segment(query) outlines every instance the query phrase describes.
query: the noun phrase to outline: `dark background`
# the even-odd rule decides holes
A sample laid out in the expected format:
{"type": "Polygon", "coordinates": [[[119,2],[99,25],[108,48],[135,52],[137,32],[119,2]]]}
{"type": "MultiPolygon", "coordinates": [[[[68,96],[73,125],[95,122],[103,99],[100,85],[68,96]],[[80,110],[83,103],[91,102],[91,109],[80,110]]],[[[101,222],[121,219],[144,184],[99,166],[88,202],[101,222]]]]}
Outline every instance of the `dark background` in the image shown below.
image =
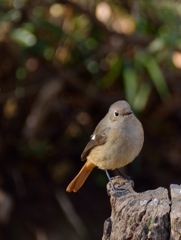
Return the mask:
{"type": "MultiPolygon", "coordinates": [[[[124,173],[131,176],[135,183],[135,191],[144,191],[162,186],[168,188],[171,183],[179,184],[181,180],[181,40],[181,3],[177,1],[96,1],[87,1],[77,0],[73,1],[33,0],[29,1],[21,0],[0,1],[0,186],[0,239],[5,240],[76,240],[101,239],[104,221],[110,216],[110,210],[109,198],[106,192],[107,177],[103,171],[95,169],[79,192],[75,194],[67,194],[65,190],[68,184],[84,164],[80,160],[80,156],[96,125],[106,113],[110,105],[117,100],[126,99],[143,125],[145,133],[145,140],[143,148],[139,156],[134,162],[123,169],[124,173]]],[[[111,172],[112,177],[116,173],[111,172]]]]}

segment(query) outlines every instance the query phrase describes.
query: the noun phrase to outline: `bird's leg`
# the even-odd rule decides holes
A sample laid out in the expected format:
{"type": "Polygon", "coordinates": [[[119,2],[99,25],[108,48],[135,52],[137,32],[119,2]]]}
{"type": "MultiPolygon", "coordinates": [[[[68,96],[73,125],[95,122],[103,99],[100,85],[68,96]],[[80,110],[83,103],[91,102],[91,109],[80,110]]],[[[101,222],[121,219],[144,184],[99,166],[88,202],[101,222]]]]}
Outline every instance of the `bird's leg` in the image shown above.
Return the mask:
{"type": "Polygon", "coordinates": [[[105,170],[107,176],[110,182],[112,189],[116,192],[122,193],[126,190],[124,189],[119,189],[115,188],[113,183],[111,179],[107,170],[105,170]]]}

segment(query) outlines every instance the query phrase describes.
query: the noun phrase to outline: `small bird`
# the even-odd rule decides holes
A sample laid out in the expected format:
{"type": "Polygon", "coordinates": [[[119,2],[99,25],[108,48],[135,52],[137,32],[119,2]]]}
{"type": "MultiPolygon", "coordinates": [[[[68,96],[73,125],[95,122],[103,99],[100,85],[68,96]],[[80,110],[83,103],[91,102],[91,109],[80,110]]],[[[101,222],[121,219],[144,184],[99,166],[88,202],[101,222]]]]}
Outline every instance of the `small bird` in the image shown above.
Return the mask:
{"type": "MultiPolygon", "coordinates": [[[[126,101],[122,100],[116,102],[110,106],[109,110],[105,117],[99,122],[94,131],[92,135],[90,140],[86,146],[81,156],[82,161],[86,160],[86,161],[82,168],[75,178],[71,182],[68,186],[66,190],[68,192],[76,192],[80,189],[91,172],[96,166],[101,169],[106,171],[106,173],[110,181],[111,179],[108,174],[107,170],[112,170],[123,167],[133,161],[140,151],[143,145],[144,139],[144,133],[142,125],[136,117],[131,109],[130,105],[126,101]]],[[[116,190],[111,182],[111,185],[116,192],[116,190]]]]}

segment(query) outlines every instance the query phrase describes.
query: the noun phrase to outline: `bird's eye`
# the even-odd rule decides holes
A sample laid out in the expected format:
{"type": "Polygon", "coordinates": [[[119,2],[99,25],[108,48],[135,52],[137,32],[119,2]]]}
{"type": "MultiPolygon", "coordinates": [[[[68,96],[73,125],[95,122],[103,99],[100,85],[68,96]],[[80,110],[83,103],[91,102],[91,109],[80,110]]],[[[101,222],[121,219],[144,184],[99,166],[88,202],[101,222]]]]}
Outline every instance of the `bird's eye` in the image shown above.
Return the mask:
{"type": "Polygon", "coordinates": [[[114,116],[118,117],[119,115],[119,113],[118,112],[114,112],[114,116]]]}

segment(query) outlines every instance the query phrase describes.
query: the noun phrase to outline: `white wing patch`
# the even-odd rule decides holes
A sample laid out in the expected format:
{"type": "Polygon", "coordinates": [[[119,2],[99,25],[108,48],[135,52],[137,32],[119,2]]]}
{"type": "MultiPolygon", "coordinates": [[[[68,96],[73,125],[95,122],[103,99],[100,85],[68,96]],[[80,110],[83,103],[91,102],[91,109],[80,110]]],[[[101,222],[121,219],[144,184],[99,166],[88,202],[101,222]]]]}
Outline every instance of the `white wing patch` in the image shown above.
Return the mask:
{"type": "Polygon", "coordinates": [[[92,135],[91,140],[95,140],[96,139],[96,135],[92,135]]]}

